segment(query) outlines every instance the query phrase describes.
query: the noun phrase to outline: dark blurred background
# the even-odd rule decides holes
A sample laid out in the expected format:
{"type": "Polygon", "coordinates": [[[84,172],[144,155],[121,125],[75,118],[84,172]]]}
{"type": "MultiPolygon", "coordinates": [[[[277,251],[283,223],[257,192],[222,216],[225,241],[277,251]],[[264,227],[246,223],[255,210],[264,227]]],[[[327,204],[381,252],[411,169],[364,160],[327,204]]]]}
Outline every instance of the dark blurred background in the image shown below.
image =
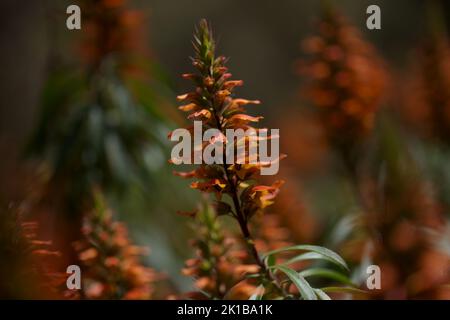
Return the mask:
{"type": "MultiPolygon", "coordinates": [[[[295,96],[299,81],[293,70],[293,63],[299,56],[300,40],[314,31],[314,24],[319,8],[319,1],[310,0],[258,1],[208,1],[204,0],[188,1],[170,1],[134,1],[137,7],[148,13],[149,24],[149,41],[156,58],[170,77],[176,92],[183,92],[189,85],[179,77],[180,73],[189,70],[188,58],[192,53],[190,41],[194,24],[203,16],[211,21],[219,40],[219,50],[231,58],[229,64],[237,79],[245,79],[246,85],[240,91],[245,97],[263,100],[262,112],[267,116],[279,114],[281,106],[291,103],[295,96]]],[[[50,66],[60,60],[73,59],[75,52],[72,39],[81,31],[69,31],[65,26],[65,10],[71,2],[38,0],[30,2],[3,0],[0,5],[0,39],[2,46],[0,53],[1,80],[0,101],[0,141],[2,158],[1,191],[7,194],[14,191],[10,179],[3,178],[15,165],[21,145],[28,136],[36,118],[40,93],[50,66]]],[[[360,30],[365,31],[366,38],[377,46],[380,52],[394,68],[401,69],[407,60],[408,54],[421,35],[425,18],[424,7],[425,1],[416,0],[380,1],[362,1],[343,0],[335,1],[339,7],[360,30]],[[382,31],[370,31],[365,28],[366,16],[365,10],[369,4],[378,4],[382,9],[382,31]]],[[[447,15],[450,11],[450,3],[444,1],[447,15]]]]}
{"type": "MultiPolygon", "coordinates": [[[[169,0],[152,1],[136,0],[131,4],[146,13],[148,20],[148,42],[154,59],[166,73],[174,93],[184,93],[191,85],[181,78],[180,74],[191,70],[188,57],[192,54],[191,39],[194,25],[202,18],[207,18],[211,23],[218,39],[219,52],[229,57],[229,66],[236,79],[244,79],[245,85],[239,92],[240,96],[251,99],[259,99],[263,102],[259,113],[265,116],[264,124],[269,126],[276,121],[285,108],[299,105],[299,77],[294,72],[294,63],[300,56],[300,41],[316,30],[314,24],[319,12],[319,0],[249,1],[230,0],[224,1],[190,0],[181,1],[169,0]]],[[[2,0],[0,4],[0,68],[1,72],[0,87],[0,193],[3,199],[12,200],[19,198],[22,189],[19,166],[22,148],[29,137],[37,119],[41,91],[50,71],[55,65],[67,63],[77,59],[76,38],[84,31],[68,31],[65,24],[65,9],[73,1],[48,0],[22,1],[2,0]]],[[[333,2],[379,51],[394,72],[403,70],[409,62],[410,53],[417,44],[424,31],[425,21],[425,1],[417,0],[375,1],[357,0],[341,0],[333,2]],[[366,7],[372,4],[380,5],[382,12],[382,30],[370,31],[366,29],[366,7]]],[[[168,243],[157,235],[149,242],[153,248],[157,242],[163,247],[168,243]]],[[[171,202],[173,194],[169,191],[161,194],[161,202],[171,202]]],[[[167,227],[170,231],[170,221],[156,226],[154,230],[167,227]]],[[[171,259],[157,254],[164,251],[157,249],[155,260],[171,259]]],[[[450,2],[444,1],[445,14],[450,14],[450,2]]],[[[172,200],[172,208],[165,211],[175,213],[177,205],[172,200]]],[[[178,264],[169,273],[177,274],[178,264]]]]}

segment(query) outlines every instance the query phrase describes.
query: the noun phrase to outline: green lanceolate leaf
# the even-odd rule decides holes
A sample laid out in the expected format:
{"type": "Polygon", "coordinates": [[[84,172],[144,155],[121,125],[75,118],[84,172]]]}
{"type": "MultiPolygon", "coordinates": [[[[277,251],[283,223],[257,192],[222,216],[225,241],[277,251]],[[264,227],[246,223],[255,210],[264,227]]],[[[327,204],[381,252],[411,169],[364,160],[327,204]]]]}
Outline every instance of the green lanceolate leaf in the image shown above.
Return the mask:
{"type": "Polygon", "coordinates": [[[264,258],[264,262],[265,264],[269,269],[274,267],[276,263],[276,260],[274,255],[269,255],[264,258]]]}
{"type": "Polygon", "coordinates": [[[299,274],[305,278],[307,278],[313,276],[318,276],[331,279],[336,281],[347,285],[354,286],[354,285],[349,278],[345,275],[339,272],[333,270],[322,268],[311,268],[300,272],[299,274]]]}
{"type": "Polygon", "coordinates": [[[309,284],[306,280],[305,278],[300,275],[296,271],[292,269],[282,265],[279,265],[274,268],[284,273],[292,282],[297,288],[299,291],[304,300],[317,300],[317,296],[314,290],[309,284]]]}
{"type": "MultiPolygon", "coordinates": [[[[334,263],[332,260],[321,254],[314,252],[306,252],[308,253],[303,253],[292,258],[282,263],[287,266],[292,264],[296,262],[311,260],[326,260],[334,263]]],[[[273,255],[269,256],[272,257],[273,257],[273,255]]]]}
{"type": "Polygon", "coordinates": [[[325,287],[320,289],[325,292],[337,292],[355,294],[367,294],[367,292],[363,290],[357,288],[351,287],[325,287]]]}
{"type": "Polygon", "coordinates": [[[262,300],[265,290],[263,285],[259,285],[255,290],[255,292],[250,296],[249,300],[262,300]]]}
{"type": "Polygon", "coordinates": [[[320,300],[332,300],[325,292],[320,289],[314,289],[314,291],[319,299],[320,300]]]}
{"type": "Polygon", "coordinates": [[[327,260],[347,270],[349,270],[347,265],[343,259],[336,253],[326,248],[318,246],[310,245],[295,245],[297,246],[292,246],[279,249],[271,251],[265,254],[265,256],[273,255],[279,253],[289,251],[296,251],[294,250],[303,251],[307,251],[317,253],[323,256],[327,260]]]}

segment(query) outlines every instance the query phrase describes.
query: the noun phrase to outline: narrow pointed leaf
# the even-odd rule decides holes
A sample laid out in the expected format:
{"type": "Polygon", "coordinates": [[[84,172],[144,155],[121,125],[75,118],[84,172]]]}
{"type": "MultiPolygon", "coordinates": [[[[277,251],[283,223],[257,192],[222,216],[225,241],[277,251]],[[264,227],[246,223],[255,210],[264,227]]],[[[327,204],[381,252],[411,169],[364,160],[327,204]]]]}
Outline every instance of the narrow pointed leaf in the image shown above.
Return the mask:
{"type": "Polygon", "coordinates": [[[354,285],[349,278],[345,275],[339,272],[333,270],[321,268],[312,268],[300,272],[300,275],[306,278],[313,276],[318,276],[331,279],[336,281],[347,285],[354,286],[354,285]]]}
{"type": "Polygon", "coordinates": [[[367,294],[368,292],[363,290],[352,287],[325,287],[320,289],[325,292],[337,292],[355,294],[367,294]]]}
{"type": "Polygon", "coordinates": [[[256,289],[254,293],[250,296],[249,300],[262,300],[265,290],[265,289],[263,285],[259,285],[256,289]]]}
{"type": "Polygon", "coordinates": [[[295,245],[297,246],[292,246],[279,249],[271,251],[265,254],[265,256],[276,254],[282,252],[299,250],[297,251],[306,251],[315,252],[320,254],[327,258],[330,262],[332,262],[337,265],[342,267],[348,271],[348,267],[344,260],[336,253],[326,248],[318,246],[310,245],[295,245]]]}
{"type": "Polygon", "coordinates": [[[314,290],[316,294],[320,301],[321,300],[332,300],[325,292],[320,289],[314,289],[314,290]]]}
{"type": "Polygon", "coordinates": [[[292,282],[297,288],[299,291],[302,297],[306,300],[317,300],[317,297],[313,289],[305,279],[294,270],[290,268],[280,265],[275,268],[279,270],[285,274],[292,282]]]}

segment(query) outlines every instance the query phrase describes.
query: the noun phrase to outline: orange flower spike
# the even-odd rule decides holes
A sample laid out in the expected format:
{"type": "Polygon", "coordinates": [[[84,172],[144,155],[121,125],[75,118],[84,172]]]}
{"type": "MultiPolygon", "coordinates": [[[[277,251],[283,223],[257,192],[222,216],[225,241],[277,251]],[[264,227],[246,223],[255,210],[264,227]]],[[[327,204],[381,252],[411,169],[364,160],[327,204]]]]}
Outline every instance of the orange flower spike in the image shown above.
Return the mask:
{"type": "Polygon", "coordinates": [[[407,87],[405,91],[405,102],[403,108],[403,115],[409,124],[423,136],[434,139],[441,143],[448,144],[450,140],[450,46],[447,38],[442,34],[437,37],[432,37],[418,49],[418,53],[411,70],[412,77],[408,78],[407,87]]]}
{"type": "MultiPolygon", "coordinates": [[[[195,85],[195,89],[188,93],[178,96],[177,99],[186,104],[179,108],[186,112],[194,111],[188,118],[192,120],[202,121],[203,127],[216,129],[222,134],[219,138],[223,143],[223,154],[226,154],[227,147],[232,142],[226,140],[225,129],[254,129],[251,124],[259,122],[263,117],[248,115],[244,106],[248,104],[260,104],[260,100],[252,100],[233,98],[235,88],[244,85],[242,80],[230,80],[231,75],[225,65],[227,59],[222,56],[216,57],[215,44],[210,27],[205,20],[201,20],[199,25],[194,34],[193,46],[195,53],[192,63],[199,73],[182,75],[187,79],[192,80],[195,85]]],[[[271,204],[278,193],[279,183],[269,187],[257,186],[253,180],[259,175],[263,164],[249,164],[250,155],[246,153],[238,156],[238,160],[245,160],[244,164],[214,164],[210,165],[202,164],[193,172],[178,175],[185,177],[194,177],[202,180],[191,183],[191,188],[198,189],[203,192],[214,193],[220,202],[216,208],[218,215],[227,214],[234,218],[238,223],[249,253],[255,263],[261,270],[261,274],[271,277],[259,255],[249,230],[248,224],[251,217],[271,204]]],[[[206,279],[199,277],[198,286],[206,286],[210,289],[209,285],[213,283],[210,278],[206,279]]],[[[259,144],[260,139],[254,139],[254,143],[259,144]]],[[[221,266],[227,266],[221,259],[221,266]]],[[[206,143],[214,143],[213,139],[206,143]]],[[[271,282],[275,279],[266,279],[271,282]]],[[[224,292],[220,290],[220,295],[224,292]]]]}
{"type": "Polygon", "coordinates": [[[331,10],[325,13],[319,25],[318,35],[310,37],[304,41],[302,46],[307,58],[299,63],[299,73],[307,78],[309,82],[305,88],[304,93],[311,103],[316,108],[329,140],[336,149],[346,157],[370,134],[374,126],[374,119],[386,86],[387,76],[383,63],[372,46],[364,41],[358,31],[347,23],[343,17],[331,10]]]}
{"type": "Polygon", "coordinates": [[[140,259],[149,252],[147,248],[143,248],[132,244],[128,236],[128,230],[123,223],[113,221],[111,211],[98,207],[97,211],[91,212],[85,217],[82,240],[77,242],[75,248],[78,252],[83,270],[83,278],[85,282],[82,286],[85,297],[93,299],[150,299],[153,294],[153,284],[159,277],[155,271],[142,265],[140,259]]]}
{"type": "MultiPolygon", "coordinates": [[[[184,78],[192,80],[196,86],[194,91],[176,97],[178,101],[189,102],[179,108],[187,112],[194,111],[187,118],[191,120],[202,121],[205,127],[218,129],[225,136],[225,129],[249,129],[251,123],[259,122],[263,117],[259,116],[253,116],[246,114],[245,105],[250,104],[259,104],[260,100],[250,100],[238,98],[232,99],[230,97],[236,87],[244,85],[242,80],[230,80],[231,75],[225,66],[226,58],[221,56],[216,57],[214,41],[211,30],[206,21],[202,19],[195,33],[193,43],[195,54],[192,64],[199,72],[184,74],[184,78]]],[[[257,176],[261,169],[261,165],[251,165],[246,163],[246,166],[225,165],[221,166],[213,165],[203,165],[197,169],[198,173],[178,174],[181,176],[203,178],[205,182],[197,181],[190,186],[205,192],[227,194],[232,198],[236,198],[242,183],[257,176]],[[206,168],[217,168],[211,176],[211,171],[206,168]],[[217,167],[221,168],[218,174],[217,167]]],[[[241,160],[254,160],[245,155],[241,160]]],[[[238,215],[242,215],[241,219],[246,219],[237,207],[238,215]]],[[[239,203],[235,201],[234,205],[240,207],[239,203]]],[[[224,144],[231,143],[223,139],[224,144]]],[[[204,145],[215,142],[211,140],[204,145]]]]}

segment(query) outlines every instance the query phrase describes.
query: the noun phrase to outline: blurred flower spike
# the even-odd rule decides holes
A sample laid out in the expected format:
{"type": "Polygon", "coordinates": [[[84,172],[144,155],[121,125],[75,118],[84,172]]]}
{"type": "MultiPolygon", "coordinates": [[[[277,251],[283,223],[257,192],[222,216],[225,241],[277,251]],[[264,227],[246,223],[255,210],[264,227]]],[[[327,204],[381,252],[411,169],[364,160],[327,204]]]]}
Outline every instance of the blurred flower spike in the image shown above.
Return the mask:
{"type": "Polygon", "coordinates": [[[307,78],[307,83],[303,92],[316,109],[325,129],[330,142],[344,157],[348,158],[373,130],[376,116],[387,81],[387,75],[382,61],[371,44],[365,42],[358,30],[349,24],[344,17],[331,8],[327,8],[318,25],[318,34],[305,39],[302,44],[303,50],[307,57],[299,63],[299,73],[307,78]]]}

